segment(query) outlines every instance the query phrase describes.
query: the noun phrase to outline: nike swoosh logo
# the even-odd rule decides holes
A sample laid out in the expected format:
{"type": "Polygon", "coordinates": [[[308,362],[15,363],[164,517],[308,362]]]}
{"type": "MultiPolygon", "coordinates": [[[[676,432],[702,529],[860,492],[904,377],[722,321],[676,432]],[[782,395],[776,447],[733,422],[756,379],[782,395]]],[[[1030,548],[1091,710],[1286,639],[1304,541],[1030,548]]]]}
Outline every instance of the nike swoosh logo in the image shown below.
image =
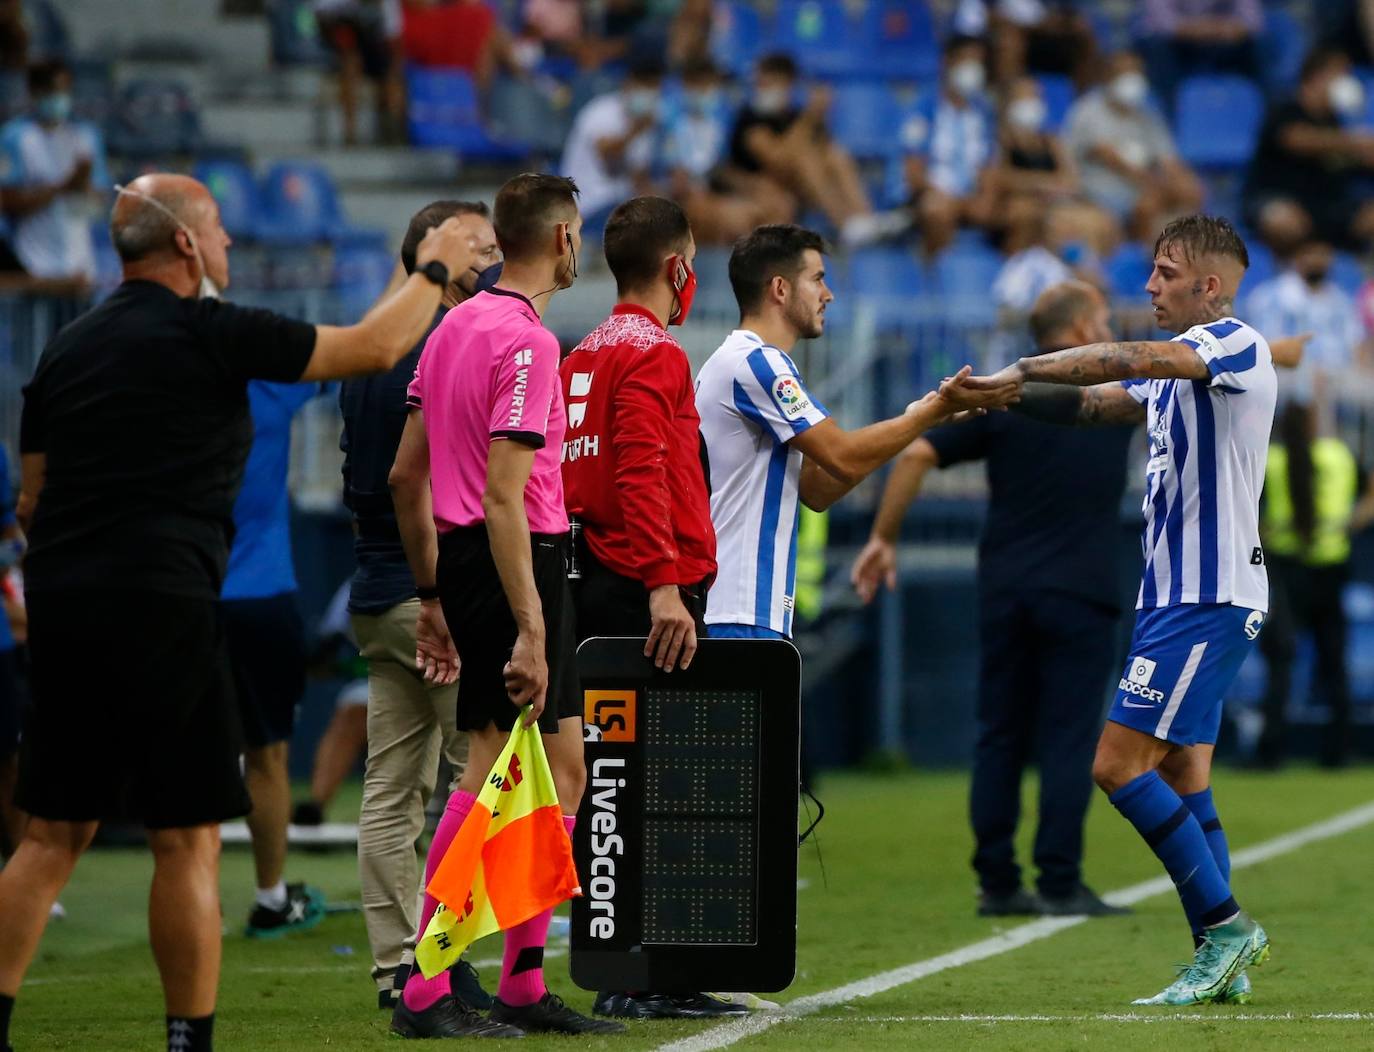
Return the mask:
{"type": "Polygon", "coordinates": [[[1155,707],[1154,703],[1138,703],[1132,702],[1123,698],[1122,703],[1124,707],[1143,708],[1151,708],[1155,707]]]}

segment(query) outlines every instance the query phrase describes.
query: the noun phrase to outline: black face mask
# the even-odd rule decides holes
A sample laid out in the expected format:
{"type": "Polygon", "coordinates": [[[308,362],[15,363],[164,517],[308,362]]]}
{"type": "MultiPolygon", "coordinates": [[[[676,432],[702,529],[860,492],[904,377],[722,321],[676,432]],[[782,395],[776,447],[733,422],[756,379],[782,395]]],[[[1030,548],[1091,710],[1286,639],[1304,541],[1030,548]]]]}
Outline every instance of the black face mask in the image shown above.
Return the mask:
{"type": "Polygon", "coordinates": [[[473,294],[489,290],[499,282],[503,268],[503,263],[497,262],[478,272],[474,285],[473,294]]]}
{"type": "Polygon", "coordinates": [[[1329,272],[1323,268],[1319,270],[1311,270],[1303,272],[1301,276],[1308,286],[1312,288],[1320,287],[1328,278],[1329,272]]]}

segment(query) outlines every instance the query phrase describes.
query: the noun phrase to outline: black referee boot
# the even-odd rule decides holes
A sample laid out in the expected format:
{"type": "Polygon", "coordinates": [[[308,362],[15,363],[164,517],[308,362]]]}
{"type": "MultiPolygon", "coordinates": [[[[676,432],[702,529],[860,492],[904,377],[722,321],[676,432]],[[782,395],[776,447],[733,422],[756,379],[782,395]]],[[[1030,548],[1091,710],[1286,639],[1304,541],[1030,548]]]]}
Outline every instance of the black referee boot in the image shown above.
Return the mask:
{"type": "Polygon", "coordinates": [[[568,1006],[556,995],[547,992],[539,1001],[523,1006],[510,1006],[498,997],[494,999],[489,1019],[530,1032],[561,1033],[573,1035],[622,1033],[626,1029],[622,1024],[583,1016],[568,1006]]]}
{"type": "Polygon", "coordinates": [[[415,1011],[406,1006],[403,1000],[398,1001],[394,1010],[390,1029],[393,1034],[410,1039],[460,1037],[505,1038],[525,1037],[525,1032],[518,1027],[485,1017],[450,995],[446,995],[422,1011],[415,1011]]]}

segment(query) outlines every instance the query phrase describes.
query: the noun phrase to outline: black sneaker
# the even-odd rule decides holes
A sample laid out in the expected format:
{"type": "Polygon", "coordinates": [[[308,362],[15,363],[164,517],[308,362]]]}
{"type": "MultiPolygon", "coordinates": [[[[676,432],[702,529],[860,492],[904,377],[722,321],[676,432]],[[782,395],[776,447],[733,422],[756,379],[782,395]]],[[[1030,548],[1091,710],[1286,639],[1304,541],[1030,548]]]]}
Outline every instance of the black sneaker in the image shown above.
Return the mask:
{"type": "Polygon", "coordinates": [[[294,806],[290,819],[290,824],[300,826],[321,826],[324,822],[324,815],[322,807],[314,801],[301,801],[294,806]]]}
{"type": "Polygon", "coordinates": [[[399,1000],[394,1010],[390,1029],[392,1033],[405,1038],[481,1037],[486,1038],[516,1038],[525,1036],[523,1029],[487,1018],[450,996],[445,996],[424,1010],[416,1012],[399,1000]]]}
{"type": "Polygon", "coordinates": [[[287,898],[285,907],[279,911],[257,904],[250,914],[245,930],[245,935],[254,938],[276,938],[298,931],[310,929],[317,925],[325,915],[325,898],[321,891],[301,883],[294,883],[286,886],[287,898]]]}
{"type": "Polygon", "coordinates": [[[1018,888],[1011,893],[995,893],[984,891],[979,896],[977,911],[978,916],[1002,916],[1039,915],[1042,911],[1036,898],[1022,888],[1018,888]]]}
{"type": "Polygon", "coordinates": [[[1055,896],[1040,894],[1039,899],[1042,914],[1050,916],[1073,916],[1082,915],[1095,917],[1128,915],[1133,912],[1130,908],[1110,905],[1104,901],[1086,886],[1080,884],[1077,889],[1067,895],[1055,896]]]}
{"type": "Polygon", "coordinates": [[[726,1001],[709,993],[671,994],[649,992],[631,993],[603,991],[598,994],[593,1005],[593,1011],[596,1015],[635,1019],[672,1018],[706,1018],[748,1014],[749,1010],[746,1006],[726,1001]]]}
{"type": "Polygon", "coordinates": [[[575,1035],[586,1034],[608,1034],[625,1032],[625,1027],[621,1024],[584,1016],[569,1007],[557,996],[547,992],[539,1001],[523,1006],[513,1006],[505,1004],[499,997],[494,998],[490,1016],[492,1020],[529,1032],[551,1032],[575,1035]]]}
{"type": "Polygon", "coordinates": [[[464,1003],[480,1011],[490,1011],[494,998],[482,987],[477,971],[466,958],[460,958],[458,962],[449,968],[450,988],[453,995],[464,1003]]]}

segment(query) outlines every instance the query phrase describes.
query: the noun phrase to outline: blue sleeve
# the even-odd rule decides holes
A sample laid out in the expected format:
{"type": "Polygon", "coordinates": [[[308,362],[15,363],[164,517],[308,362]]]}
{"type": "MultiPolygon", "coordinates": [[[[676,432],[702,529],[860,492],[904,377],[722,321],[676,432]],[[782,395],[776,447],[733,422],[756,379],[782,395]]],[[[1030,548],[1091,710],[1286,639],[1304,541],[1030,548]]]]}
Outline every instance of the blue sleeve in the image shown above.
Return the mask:
{"type": "Polygon", "coordinates": [[[734,378],[734,397],[737,410],[745,417],[781,443],[786,443],[812,426],[828,418],[828,411],[810,396],[790,357],[775,348],[759,347],[750,353],[734,378]]]}
{"type": "Polygon", "coordinates": [[[1224,319],[1210,324],[1195,326],[1175,338],[1176,342],[1181,342],[1191,347],[1204,362],[1210,375],[1209,385],[1231,393],[1241,393],[1249,389],[1252,372],[1260,362],[1259,348],[1262,338],[1246,324],[1231,319],[1224,319]]]}

